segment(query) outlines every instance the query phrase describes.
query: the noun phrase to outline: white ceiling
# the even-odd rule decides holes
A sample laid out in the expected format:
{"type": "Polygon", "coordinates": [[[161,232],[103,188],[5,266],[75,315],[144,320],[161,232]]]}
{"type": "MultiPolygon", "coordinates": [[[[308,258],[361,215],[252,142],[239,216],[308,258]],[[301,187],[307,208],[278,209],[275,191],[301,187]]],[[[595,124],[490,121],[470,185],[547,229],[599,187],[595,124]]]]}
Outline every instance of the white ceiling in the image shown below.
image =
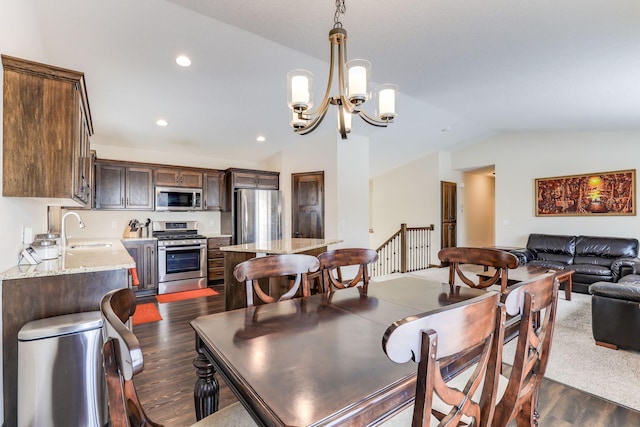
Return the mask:
{"type": "MultiPolygon", "coordinates": [[[[430,152],[477,142],[497,132],[544,131],[597,131],[640,130],[640,1],[636,0],[429,0],[347,0],[347,12],[340,18],[348,33],[349,57],[370,59],[374,82],[399,84],[398,121],[386,129],[374,128],[355,120],[353,131],[371,139],[371,171],[374,176],[430,152]]],[[[223,159],[264,160],[288,145],[305,143],[310,137],[295,135],[288,124],[290,117],[286,104],[286,73],[293,68],[307,68],[314,73],[315,97],[319,99],[326,83],[329,43],[327,37],[333,23],[335,3],[329,0],[135,0],[32,0],[49,63],[85,72],[95,130],[94,143],[164,151],[189,150],[223,159]],[[186,70],[174,64],[177,54],[189,54],[194,64],[186,70]],[[167,128],[158,128],[154,122],[162,116],[171,123],[167,128]],[[268,141],[259,144],[254,140],[261,133],[268,141]]],[[[335,132],[335,116],[330,113],[316,133],[335,132]]]]}

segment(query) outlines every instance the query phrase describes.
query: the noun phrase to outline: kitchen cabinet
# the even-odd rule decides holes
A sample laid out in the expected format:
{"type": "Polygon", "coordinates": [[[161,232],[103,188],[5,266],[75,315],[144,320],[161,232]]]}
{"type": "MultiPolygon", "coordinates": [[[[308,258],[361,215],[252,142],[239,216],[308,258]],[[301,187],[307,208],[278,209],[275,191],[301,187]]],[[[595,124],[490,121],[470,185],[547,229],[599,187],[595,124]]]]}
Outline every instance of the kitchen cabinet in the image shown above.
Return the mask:
{"type": "Polygon", "coordinates": [[[247,170],[229,169],[228,171],[230,179],[231,189],[247,188],[268,189],[275,190],[279,189],[279,172],[259,171],[247,170]]]}
{"type": "Polygon", "coordinates": [[[203,175],[201,171],[194,171],[182,169],[164,168],[160,168],[155,171],[156,186],[182,187],[195,188],[203,188],[203,175]]]}
{"type": "Polygon", "coordinates": [[[117,209],[154,210],[153,185],[152,181],[153,171],[152,167],[135,166],[109,161],[97,161],[95,165],[95,176],[96,186],[95,209],[117,209]]]}
{"type": "Polygon", "coordinates": [[[158,285],[157,272],[157,241],[154,239],[143,240],[137,239],[135,240],[123,240],[123,244],[135,262],[139,285],[132,287],[137,296],[156,295],[158,285]]]}
{"type": "Polygon", "coordinates": [[[94,134],[83,73],[2,55],[2,63],[4,68],[3,121],[3,196],[30,197],[49,199],[59,199],[49,204],[80,206],[90,205],[92,190],[90,184],[91,166],[89,137],[94,134]]]}
{"type": "Polygon", "coordinates": [[[215,237],[207,239],[208,279],[209,282],[218,282],[223,281],[225,272],[224,267],[224,253],[218,249],[223,246],[227,246],[231,244],[231,237],[215,237]]]}
{"type": "Polygon", "coordinates": [[[212,170],[204,172],[204,209],[212,211],[224,211],[226,208],[226,184],[225,173],[222,171],[216,171],[212,170]]]}

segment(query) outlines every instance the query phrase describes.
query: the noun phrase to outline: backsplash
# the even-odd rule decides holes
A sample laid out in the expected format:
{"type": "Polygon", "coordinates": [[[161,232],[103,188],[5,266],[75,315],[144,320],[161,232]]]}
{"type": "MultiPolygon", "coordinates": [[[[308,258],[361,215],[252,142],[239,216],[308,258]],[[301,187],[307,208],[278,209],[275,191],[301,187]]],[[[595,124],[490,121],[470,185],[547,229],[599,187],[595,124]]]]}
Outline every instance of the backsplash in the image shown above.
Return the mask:
{"type": "Polygon", "coordinates": [[[73,211],[78,213],[82,218],[86,226],[84,229],[80,229],[76,221],[67,220],[67,235],[79,238],[112,237],[121,238],[130,220],[135,218],[140,222],[144,224],[147,218],[153,221],[163,220],[166,221],[198,221],[198,232],[202,234],[216,234],[220,233],[220,212],[167,212],[135,211],[131,210],[125,211],[90,211],[67,209],[63,209],[63,214],[68,211],[73,211]]]}

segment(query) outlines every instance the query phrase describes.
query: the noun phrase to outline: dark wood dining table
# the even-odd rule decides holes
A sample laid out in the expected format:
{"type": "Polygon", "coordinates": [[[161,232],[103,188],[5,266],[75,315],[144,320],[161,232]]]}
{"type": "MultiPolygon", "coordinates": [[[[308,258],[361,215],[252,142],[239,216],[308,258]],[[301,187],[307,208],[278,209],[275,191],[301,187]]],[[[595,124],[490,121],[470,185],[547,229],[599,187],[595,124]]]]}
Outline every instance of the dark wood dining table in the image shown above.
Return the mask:
{"type": "Polygon", "coordinates": [[[417,367],[416,363],[396,364],[388,359],[382,348],[382,338],[385,331],[393,322],[411,315],[432,311],[448,305],[462,303],[487,293],[483,290],[453,286],[406,275],[394,279],[371,283],[366,292],[361,288],[351,288],[328,294],[322,294],[198,317],[190,323],[196,334],[196,365],[199,378],[194,391],[198,419],[217,409],[217,380],[212,378],[215,373],[219,374],[260,426],[287,426],[366,425],[375,423],[411,404],[414,398],[417,367]]]}

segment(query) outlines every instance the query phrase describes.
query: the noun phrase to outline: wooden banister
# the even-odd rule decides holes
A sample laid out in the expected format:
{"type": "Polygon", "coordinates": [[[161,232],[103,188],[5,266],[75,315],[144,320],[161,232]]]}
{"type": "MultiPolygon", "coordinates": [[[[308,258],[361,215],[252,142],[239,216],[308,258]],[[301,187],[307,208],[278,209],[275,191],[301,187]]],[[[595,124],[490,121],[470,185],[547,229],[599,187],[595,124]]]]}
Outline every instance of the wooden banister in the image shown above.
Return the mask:
{"type": "Polygon", "coordinates": [[[427,227],[408,227],[403,223],[398,231],[383,243],[376,251],[379,256],[379,261],[372,265],[371,276],[379,276],[399,272],[403,273],[425,269],[430,267],[430,260],[431,232],[435,229],[433,224],[427,227]]]}

